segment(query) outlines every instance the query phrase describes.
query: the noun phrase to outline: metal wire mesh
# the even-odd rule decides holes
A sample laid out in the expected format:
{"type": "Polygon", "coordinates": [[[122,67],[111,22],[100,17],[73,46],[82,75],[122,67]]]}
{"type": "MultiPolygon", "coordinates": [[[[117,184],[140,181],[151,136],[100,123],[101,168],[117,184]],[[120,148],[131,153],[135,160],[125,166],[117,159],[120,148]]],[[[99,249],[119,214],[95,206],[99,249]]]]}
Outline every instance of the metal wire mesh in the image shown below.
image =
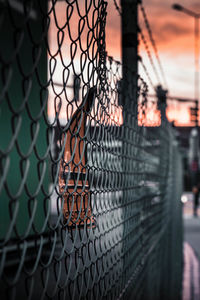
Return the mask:
{"type": "Polygon", "coordinates": [[[0,289],[1,299],[75,299],[127,299],[128,295],[134,299],[160,299],[161,291],[172,289],[173,296],[179,294],[181,278],[181,210],[179,198],[181,191],[181,162],[173,132],[166,120],[156,127],[145,127],[145,116],[148,103],[147,93],[148,87],[138,75],[138,85],[131,81],[124,84],[122,80],[122,65],[106,55],[105,48],[106,2],[102,0],[78,1],[20,1],[1,1],[0,19],[1,33],[0,60],[1,69],[0,120],[1,145],[0,152],[0,190],[1,194],[0,211],[0,289]],[[175,267],[178,274],[171,283],[170,277],[175,267]]]}

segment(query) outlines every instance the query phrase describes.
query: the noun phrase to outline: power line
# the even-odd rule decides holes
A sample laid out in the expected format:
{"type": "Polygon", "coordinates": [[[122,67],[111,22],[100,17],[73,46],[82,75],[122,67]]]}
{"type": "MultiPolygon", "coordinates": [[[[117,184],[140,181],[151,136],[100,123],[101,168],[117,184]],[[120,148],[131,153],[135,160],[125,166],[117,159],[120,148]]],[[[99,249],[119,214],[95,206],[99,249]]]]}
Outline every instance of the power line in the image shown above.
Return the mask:
{"type": "Polygon", "coordinates": [[[161,82],[160,78],[154,63],[151,53],[150,49],[148,45],[148,43],[141,29],[142,28],[139,28],[139,32],[141,36],[141,38],[143,43],[148,56],[153,69],[157,80],[159,84],[161,82]]]}
{"type": "Polygon", "coordinates": [[[139,57],[139,61],[141,64],[146,75],[153,90],[155,90],[155,87],[153,83],[150,75],[142,59],[142,57],[139,57]]]}
{"type": "MultiPolygon", "coordinates": [[[[153,37],[152,31],[143,5],[140,2],[140,6],[144,20],[149,36],[152,46],[154,50],[155,56],[157,60],[160,71],[165,85],[168,88],[164,72],[159,56],[157,48],[155,41],[153,37]]],[[[150,48],[147,41],[141,28],[137,27],[139,28],[139,33],[141,37],[143,43],[148,56],[154,72],[158,83],[161,83],[161,80],[158,72],[156,67],[154,63],[153,57],[151,53],[150,48]]],[[[142,59],[140,61],[144,71],[153,89],[155,89],[150,75],[142,59]]],[[[117,0],[113,0],[114,5],[120,16],[122,15],[122,10],[120,6],[118,5],[117,0]]]]}
{"type": "Polygon", "coordinates": [[[160,59],[158,52],[158,51],[155,41],[153,37],[152,31],[148,20],[147,15],[145,11],[144,7],[141,2],[140,5],[141,10],[144,20],[149,36],[152,46],[153,47],[156,58],[157,59],[161,74],[162,74],[163,80],[166,87],[168,88],[167,82],[166,79],[162,65],[160,59]]]}

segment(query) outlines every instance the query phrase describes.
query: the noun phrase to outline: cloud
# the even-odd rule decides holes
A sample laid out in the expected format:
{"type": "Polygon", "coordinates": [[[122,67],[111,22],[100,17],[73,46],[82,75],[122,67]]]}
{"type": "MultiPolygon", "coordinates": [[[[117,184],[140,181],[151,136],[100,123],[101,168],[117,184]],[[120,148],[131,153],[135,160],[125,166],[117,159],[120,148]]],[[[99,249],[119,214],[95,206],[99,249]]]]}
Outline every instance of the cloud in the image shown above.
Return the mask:
{"type": "Polygon", "coordinates": [[[198,9],[196,10],[200,11],[200,5],[199,1],[195,1],[197,2],[194,2],[192,8],[194,9],[198,9]]]}
{"type": "MultiPolygon", "coordinates": [[[[150,25],[152,29],[154,37],[159,47],[161,47],[162,51],[175,50],[179,49],[179,51],[187,52],[192,51],[194,46],[193,39],[194,25],[194,21],[192,17],[172,9],[172,4],[177,1],[175,0],[162,1],[158,0],[145,0],[143,1],[150,25]]],[[[196,1],[190,1],[189,6],[187,0],[183,0],[180,4],[192,10],[200,12],[200,3],[196,1]]],[[[142,17],[141,13],[139,18],[144,28],[144,22],[142,22],[142,17]]]]}
{"type": "Polygon", "coordinates": [[[161,31],[165,32],[165,34],[169,36],[170,39],[170,37],[175,35],[175,36],[179,35],[177,36],[184,36],[190,34],[191,34],[191,30],[188,26],[184,24],[181,27],[179,23],[169,22],[162,25],[164,26],[161,27],[161,31]]]}
{"type": "MultiPolygon", "coordinates": [[[[169,52],[174,51],[174,54],[181,50],[184,53],[188,53],[193,51],[194,43],[194,25],[193,18],[182,13],[172,9],[172,4],[177,0],[168,0],[164,1],[156,0],[143,0],[143,4],[153,33],[153,36],[160,51],[169,52]]],[[[108,0],[108,9],[106,31],[106,39],[107,49],[109,54],[115,56],[120,57],[121,49],[121,23],[119,13],[117,12],[112,0],[108,0]]],[[[196,1],[190,1],[189,6],[186,0],[182,0],[180,4],[191,9],[200,12],[200,3],[196,1]]],[[[145,26],[143,18],[139,8],[139,21],[140,25],[143,29],[146,37],[148,38],[148,34],[145,30],[145,26]]]]}

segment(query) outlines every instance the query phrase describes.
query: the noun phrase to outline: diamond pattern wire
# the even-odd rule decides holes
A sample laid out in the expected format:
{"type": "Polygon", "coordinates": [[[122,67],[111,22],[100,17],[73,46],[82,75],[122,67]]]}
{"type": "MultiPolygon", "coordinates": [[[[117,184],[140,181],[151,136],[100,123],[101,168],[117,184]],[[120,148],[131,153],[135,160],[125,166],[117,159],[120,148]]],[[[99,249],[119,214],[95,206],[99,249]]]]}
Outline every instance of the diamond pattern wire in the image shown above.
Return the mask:
{"type": "Polygon", "coordinates": [[[103,0],[23,1],[8,0],[0,2],[0,133],[1,137],[0,150],[0,289],[0,299],[165,299],[166,295],[179,295],[181,283],[182,253],[181,205],[179,200],[181,192],[181,159],[172,129],[164,117],[161,125],[156,127],[145,127],[145,115],[149,100],[147,96],[148,88],[142,78],[138,75],[138,87],[134,86],[133,82],[126,82],[129,93],[123,89],[122,66],[105,53],[105,34],[107,2],[103,0]],[[123,104],[126,93],[126,105],[123,104]]]}

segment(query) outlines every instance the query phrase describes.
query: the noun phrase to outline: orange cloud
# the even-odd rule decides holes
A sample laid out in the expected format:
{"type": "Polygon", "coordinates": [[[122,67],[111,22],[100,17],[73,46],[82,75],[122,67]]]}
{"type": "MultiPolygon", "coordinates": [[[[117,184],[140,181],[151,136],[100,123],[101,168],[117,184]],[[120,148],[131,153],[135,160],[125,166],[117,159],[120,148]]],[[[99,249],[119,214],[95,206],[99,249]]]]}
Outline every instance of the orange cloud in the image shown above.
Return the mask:
{"type": "MultiPolygon", "coordinates": [[[[194,21],[192,17],[188,16],[183,13],[173,10],[171,7],[174,2],[173,0],[164,1],[156,0],[143,1],[150,25],[153,32],[154,38],[158,46],[159,50],[169,53],[175,50],[175,51],[184,52],[184,53],[193,51],[194,43],[194,21]]],[[[121,33],[120,16],[111,0],[108,3],[108,10],[106,32],[106,41],[108,53],[112,55],[117,55],[119,58],[121,54],[121,33]]],[[[196,1],[190,1],[190,3],[187,1],[181,1],[181,5],[182,5],[196,12],[200,11],[200,3],[196,1]]],[[[139,8],[139,20],[140,26],[144,29],[145,35],[147,35],[144,24],[142,15],[139,8]]]]}
{"type": "MultiPolygon", "coordinates": [[[[177,1],[170,0],[166,1],[150,0],[143,1],[145,8],[155,39],[160,51],[168,52],[177,51],[180,53],[193,51],[194,45],[194,18],[183,13],[172,9],[172,4],[177,1]]],[[[183,0],[178,2],[183,6],[196,12],[200,11],[200,3],[196,1],[189,1],[183,0]]],[[[140,15],[140,20],[142,20],[141,13],[140,15]]],[[[143,26],[145,24],[142,22],[143,26]]]]}

